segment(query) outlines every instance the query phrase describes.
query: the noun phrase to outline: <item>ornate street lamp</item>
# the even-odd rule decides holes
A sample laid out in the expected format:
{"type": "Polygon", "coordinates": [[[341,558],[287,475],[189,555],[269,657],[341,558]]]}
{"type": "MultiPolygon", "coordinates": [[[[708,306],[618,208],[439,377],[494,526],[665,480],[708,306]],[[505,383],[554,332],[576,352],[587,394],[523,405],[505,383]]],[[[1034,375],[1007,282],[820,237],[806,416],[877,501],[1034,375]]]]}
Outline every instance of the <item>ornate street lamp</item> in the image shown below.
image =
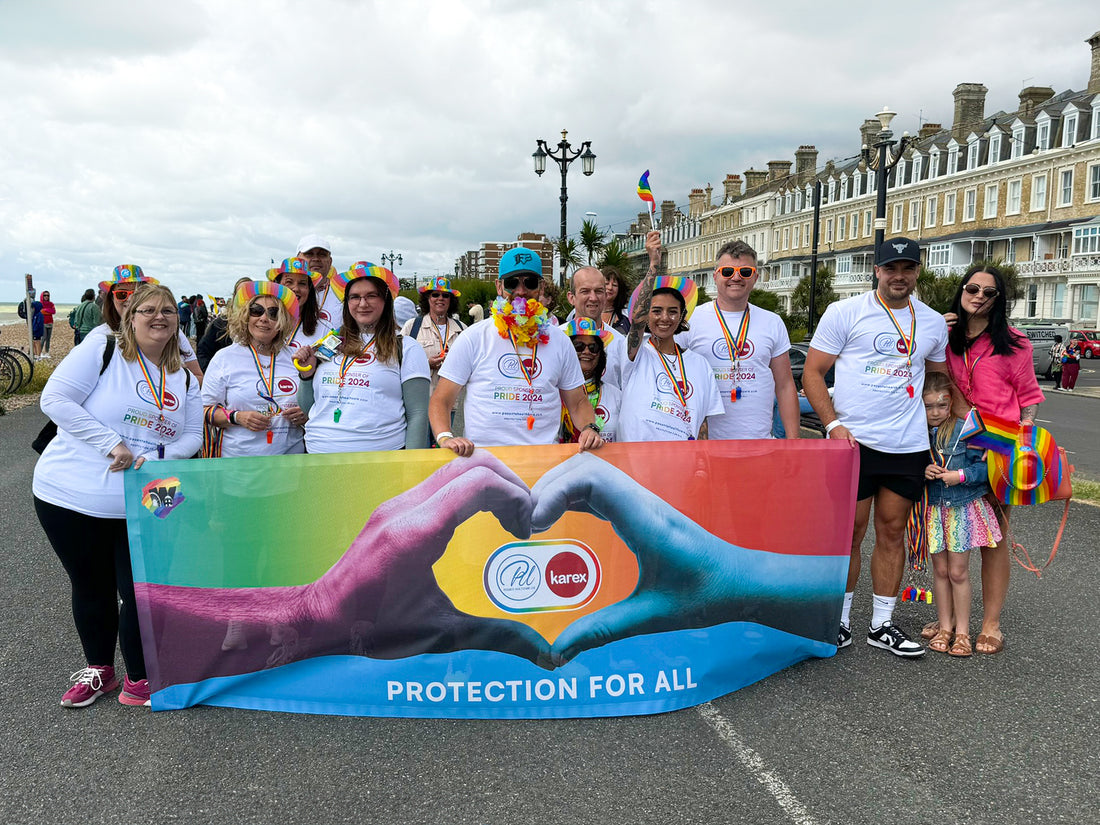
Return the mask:
{"type": "Polygon", "coordinates": [[[399,266],[403,263],[401,254],[396,254],[391,250],[387,255],[384,251],[381,256],[381,260],[384,266],[388,261],[389,265],[389,269],[393,270],[395,262],[399,266]]]}
{"type": "Polygon", "coordinates": [[[886,193],[888,172],[895,167],[912,141],[908,133],[904,133],[899,142],[894,141],[890,126],[897,113],[884,106],[882,111],[875,115],[879,122],[881,128],[873,147],[863,146],[861,152],[862,158],[867,167],[876,171],[876,179],[877,195],[874,244],[874,260],[878,260],[880,248],[883,242],[886,225],[886,193]],[[892,150],[896,144],[897,150],[892,150]]]}
{"type": "MultiPolygon", "coordinates": [[[[532,154],[535,173],[540,177],[545,172],[547,157],[555,161],[561,170],[561,191],[560,195],[561,213],[560,240],[564,240],[567,234],[567,173],[569,165],[578,158],[581,158],[583,175],[588,176],[593,175],[596,156],[590,149],[591,140],[583,142],[579,150],[573,150],[571,145],[567,140],[567,131],[563,129],[561,133],[562,139],[557,145],[557,153],[550,149],[545,140],[538,138],[536,151],[532,154]]],[[[560,284],[565,285],[565,263],[564,258],[561,263],[560,284]]]]}

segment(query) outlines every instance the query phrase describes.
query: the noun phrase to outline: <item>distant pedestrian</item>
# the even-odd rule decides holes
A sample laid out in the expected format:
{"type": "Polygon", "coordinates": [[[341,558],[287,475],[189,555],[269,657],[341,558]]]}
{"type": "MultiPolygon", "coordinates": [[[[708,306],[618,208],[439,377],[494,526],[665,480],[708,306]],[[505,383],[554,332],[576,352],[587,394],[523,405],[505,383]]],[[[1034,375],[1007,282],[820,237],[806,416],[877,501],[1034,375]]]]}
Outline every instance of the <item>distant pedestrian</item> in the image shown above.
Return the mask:
{"type": "Polygon", "coordinates": [[[99,306],[95,300],[95,292],[91,289],[87,289],[82,296],[81,304],[73,310],[74,345],[79,344],[90,331],[102,323],[102,314],[99,306]]]}
{"type": "Polygon", "coordinates": [[[1051,365],[1052,389],[1057,390],[1061,388],[1061,384],[1063,371],[1062,359],[1065,353],[1065,346],[1061,335],[1055,335],[1055,342],[1051,348],[1051,365]]]}
{"type": "Polygon", "coordinates": [[[197,295],[194,300],[193,317],[195,328],[195,335],[196,341],[201,340],[206,330],[209,320],[209,311],[201,295],[197,295]]]}
{"type": "Polygon", "coordinates": [[[177,305],[179,320],[179,327],[184,336],[189,338],[191,334],[192,308],[186,297],[182,297],[177,305]]]}
{"type": "Polygon", "coordinates": [[[43,333],[42,358],[49,358],[54,319],[56,312],[56,308],[51,300],[49,291],[43,291],[41,295],[44,335],[43,333]]]}
{"type": "Polygon", "coordinates": [[[1071,340],[1064,348],[1062,358],[1062,389],[1065,391],[1073,391],[1079,374],[1080,364],[1080,350],[1079,345],[1071,340]]]}

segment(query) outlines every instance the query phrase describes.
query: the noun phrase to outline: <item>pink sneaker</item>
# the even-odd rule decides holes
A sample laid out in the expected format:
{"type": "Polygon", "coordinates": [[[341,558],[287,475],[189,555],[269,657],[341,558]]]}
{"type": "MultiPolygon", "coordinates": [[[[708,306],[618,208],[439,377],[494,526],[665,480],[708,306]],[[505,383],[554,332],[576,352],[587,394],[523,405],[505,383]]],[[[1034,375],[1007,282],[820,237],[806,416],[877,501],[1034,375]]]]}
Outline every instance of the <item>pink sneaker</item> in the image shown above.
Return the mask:
{"type": "Polygon", "coordinates": [[[113,666],[90,666],[71,675],[70,679],[76,683],[64,694],[60,703],[62,707],[79,708],[88,706],[101,696],[116,689],[119,684],[113,666]]]}
{"type": "Polygon", "coordinates": [[[143,679],[132,682],[127,674],[124,678],[122,691],[119,695],[119,702],[126,705],[137,706],[150,706],[150,697],[151,693],[149,684],[147,679],[143,679]]]}

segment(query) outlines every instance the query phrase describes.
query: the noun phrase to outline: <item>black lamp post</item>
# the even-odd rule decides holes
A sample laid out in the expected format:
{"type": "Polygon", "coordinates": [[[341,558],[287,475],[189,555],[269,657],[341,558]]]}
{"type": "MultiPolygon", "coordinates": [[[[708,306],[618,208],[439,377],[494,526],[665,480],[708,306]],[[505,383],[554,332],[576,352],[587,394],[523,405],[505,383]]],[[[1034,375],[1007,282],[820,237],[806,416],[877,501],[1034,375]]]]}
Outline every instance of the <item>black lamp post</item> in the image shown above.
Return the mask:
{"type": "MultiPolygon", "coordinates": [[[[889,127],[897,113],[884,106],[882,111],[875,115],[882,127],[872,148],[863,145],[861,155],[867,167],[876,171],[876,180],[877,194],[874,243],[874,261],[878,260],[880,248],[883,242],[886,225],[886,194],[888,173],[897,165],[912,140],[906,131],[899,142],[895,141],[889,127]],[[896,152],[892,151],[895,144],[898,148],[896,152]]],[[[873,289],[878,284],[873,283],[873,289]]]]}
{"type": "MultiPolygon", "coordinates": [[[[563,129],[561,133],[562,139],[557,145],[557,155],[551,150],[545,140],[538,138],[536,151],[532,153],[535,173],[540,177],[545,172],[547,156],[555,161],[561,170],[561,191],[560,195],[561,213],[560,238],[563,242],[567,234],[567,187],[566,178],[569,165],[579,157],[582,162],[582,171],[585,176],[593,175],[596,156],[590,149],[591,140],[583,142],[579,150],[573,150],[571,145],[567,140],[567,131],[563,129]]],[[[561,264],[560,285],[565,284],[565,261],[563,257],[561,264]]]]}
{"type": "Polygon", "coordinates": [[[402,254],[396,254],[391,250],[388,255],[384,251],[381,256],[381,260],[384,266],[388,262],[392,272],[395,262],[398,266],[402,264],[402,254]]]}

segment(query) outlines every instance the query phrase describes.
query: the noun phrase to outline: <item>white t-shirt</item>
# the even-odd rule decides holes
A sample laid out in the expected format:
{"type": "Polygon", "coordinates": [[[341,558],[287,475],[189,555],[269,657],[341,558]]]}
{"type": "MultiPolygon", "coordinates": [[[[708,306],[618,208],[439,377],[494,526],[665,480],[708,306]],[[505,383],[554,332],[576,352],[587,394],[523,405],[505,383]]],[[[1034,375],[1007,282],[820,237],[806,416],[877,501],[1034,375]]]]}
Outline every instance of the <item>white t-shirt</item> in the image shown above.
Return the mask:
{"type": "Polygon", "coordinates": [[[305,429],[306,446],[309,453],[363,452],[401,449],[405,446],[406,416],[402,393],[403,382],[416,378],[430,378],[427,358],[421,346],[409,337],[401,335],[402,365],[379,362],[372,348],[363,357],[350,362],[341,389],[340,371],[345,359],[339,353],[333,360],[320,363],[313,381],[314,400],[305,429]]]}
{"type": "Polygon", "coordinates": [[[617,433],[619,425],[622,394],[617,386],[602,381],[598,395],[594,393],[588,393],[589,401],[593,406],[595,422],[600,428],[600,434],[604,441],[613,442],[617,440],[617,433]]]}
{"type": "MultiPolygon", "coordinates": [[[[922,397],[926,360],[941,363],[946,359],[947,328],[942,316],[918,300],[911,300],[916,317],[916,341],[909,368],[904,343],[885,309],[876,302],[873,291],[831,304],[824,313],[811,342],[811,348],[836,356],[833,403],[839,420],[861,444],[878,451],[897,454],[917,452],[929,448],[928,431],[922,397]]],[[[907,337],[910,332],[913,318],[908,308],[891,311],[907,337]]]]}
{"type": "Polygon", "coordinates": [[[242,426],[231,426],[223,430],[222,457],[293,454],[304,452],[303,429],[290,423],[278,410],[296,406],[299,381],[297,371],[293,365],[291,351],[284,347],[276,357],[273,393],[269,399],[266,383],[270,378],[271,358],[260,355],[260,363],[263,368],[263,378],[259,373],[251,350],[242,344],[233,344],[215,353],[205,374],[201,395],[204,406],[220,405],[236,410],[255,410],[272,416],[270,444],[267,438],[267,431],[254,432],[242,426]]]}
{"type": "MultiPolygon", "coordinates": [[[[559,391],[583,388],[584,380],[572,341],[558,328],[549,329],[549,342],[538,345],[530,387],[524,376],[517,353],[509,339],[500,336],[491,317],[471,326],[456,339],[439,372],[439,376],[466,388],[464,411],[466,436],[476,444],[484,446],[555,444],[559,433],[561,401],[559,391]],[[533,429],[527,429],[528,415],[534,416],[533,429]]],[[[531,368],[531,349],[520,347],[524,362],[531,368]]]]}
{"type": "Polygon", "coordinates": [[[314,333],[311,335],[306,332],[300,323],[296,325],[293,331],[286,347],[291,356],[300,348],[304,346],[308,346],[313,344],[330,331],[330,327],[324,322],[318,319],[314,333]]]}
{"type": "MultiPolygon", "coordinates": [[[[181,329],[178,333],[179,348],[181,353],[181,360],[186,364],[197,361],[197,357],[186,335],[185,336],[181,329]]],[[[102,339],[100,343],[104,343],[107,335],[112,334],[108,325],[104,323],[93,328],[81,342],[81,345],[90,338],[97,337],[102,339]]],[[[102,346],[100,346],[100,352],[102,353],[102,346]]]]}
{"type": "MultiPolygon", "coordinates": [[[[785,325],[777,314],[755,306],[749,308],[749,323],[745,345],[737,371],[730,356],[730,348],[718,319],[719,306],[716,300],[696,309],[691,319],[690,330],[677,336],[677,341],[703,357],[712,366],[726,414],[711,421],[708,432],[711,439],[765,439],[771,437],[775,396],[775,381],[770,365],[772,359],[790,351],[790,341],[785,325]],[[731,394],[739,386],[742,394],[737,401],[731,401],[731,394]]],[[[735,343],[744,312],[721,312],[732,339],[735,343]]]]}
{"type": "MultiPolygon", "coordinates": [[[[137,459],[158,460],[158,445],[164,444],[164,459],[186,459],[198,452],[202,442],[202,407],[197,380],[182,369],[166,377],[163,412],[155,404],[154,397],[137,361],[127,362],[116,347],[106,371],[99,375],[107,336],[101,335],[74,348],[53,372],[42,393],[41,408],[58,426],[58,432],[35,465],[32,488],[35,496],[51,504],[91,516],[106,518],[125,518],[123,472],[110,472],[110,451],[123,441],[137,459]]],[[[159,380],[159,371],[149,364],[155,382],[159,380]]]]}
{"type": "Polygon", "coordinates": [[[702,424],[708,417],[721,416],[724,411],[712,370],[707,362],[696,353],[686,349],[682,354],[686,383],[684,390],[687,406],[686,411],[670,382],[662,360],[680,385],[685,379],[680,373],[680,359],[660,354],[651,343],[647,332],[633,362],[626,360],[618,434],[619,441],[628,442],[657,441],[679,441],[697,438],[702,424]]]}
{"type": "Polygon", "coordinates": [[[326,281],[326,285],[317,289],[317,297],[319,310],[318,315],[317,340],[330,330],[342,328],[343,305],[326,281]]]}

